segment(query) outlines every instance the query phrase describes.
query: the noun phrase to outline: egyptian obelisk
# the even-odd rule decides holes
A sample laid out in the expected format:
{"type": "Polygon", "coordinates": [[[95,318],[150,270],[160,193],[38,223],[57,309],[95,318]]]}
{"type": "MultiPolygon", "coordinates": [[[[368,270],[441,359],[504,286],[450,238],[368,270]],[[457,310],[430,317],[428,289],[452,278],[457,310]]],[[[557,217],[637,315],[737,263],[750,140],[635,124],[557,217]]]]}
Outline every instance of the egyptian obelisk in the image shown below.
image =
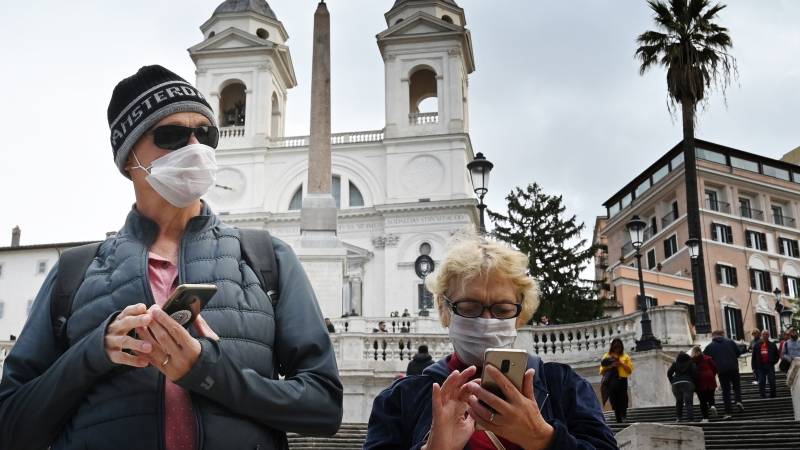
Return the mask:
{"type": "Polygon", "coordinates": [[[310,142],[308,156],[308,166],[307,193],[303,199],[301,213],[301,239],[295,250],[309,277],[324,317],[340,317],[351,300],[343,297],[347,263],[347,251],[337,237],[337,208],[332,193],[331,115],[330,74],[330,17],[324,0],[319,3],[314,16],[310,127],[310,142]]]}
{"type": "Polygon", "coordinates": [[[307,194],[303,199],[301,214],[301,232],[302,240],[312,245],[319,244],[324,247],[335,241],[337,225],[337,208],[331,192],[332,185],[331,162],[331,103],[330,84],[331,80],[330,51],[330,16],[324,0],[319,3],[314,15],[310,125],[310,141],[308,157],[308,181],[307,194]]]}

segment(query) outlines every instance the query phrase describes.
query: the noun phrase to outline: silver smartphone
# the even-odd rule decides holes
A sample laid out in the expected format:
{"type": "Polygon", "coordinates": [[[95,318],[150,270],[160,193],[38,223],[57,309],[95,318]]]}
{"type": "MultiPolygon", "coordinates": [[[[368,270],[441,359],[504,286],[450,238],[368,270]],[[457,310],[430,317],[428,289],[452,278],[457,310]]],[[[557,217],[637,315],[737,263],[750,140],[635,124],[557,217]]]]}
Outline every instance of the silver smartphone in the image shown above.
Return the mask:
{"type": "Polygon", "coordinates": [[[485,369],[488,364],[490,364],[499,370],[506,378],[510,380],[517,390],[522,391],[522,385],[525,372],[527,368],[528,354],[525,350],[519,349],[509,349],[491,348],[486,350],[484,356],[484,369],[482,377],[481,386],[501,398],[506,399],[496,381],[485,369]]]}

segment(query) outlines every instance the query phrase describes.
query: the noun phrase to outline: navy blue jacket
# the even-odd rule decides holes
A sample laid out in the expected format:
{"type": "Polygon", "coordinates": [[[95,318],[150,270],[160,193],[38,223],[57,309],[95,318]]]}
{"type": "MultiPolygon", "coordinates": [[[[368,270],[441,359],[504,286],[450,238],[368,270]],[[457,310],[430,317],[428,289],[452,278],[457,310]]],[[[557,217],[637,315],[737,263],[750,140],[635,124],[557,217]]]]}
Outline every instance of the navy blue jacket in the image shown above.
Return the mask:
{"type": "MultiPolygon", "coordinates": [[[[555,363],[544,364],[539,357],[529,355],[528,367],[536,370],[534,381],[534,394],[544,419],[556,429],[551,449],[618,449],[613,433],[605,423],[601,407],[591,385],[566,365],[555,363]]],[[[397,381],[378,396],[373,403],[364,450],[381,449],[420,449],[425,443],[425,437],[430,429],[432,417],[432,386],[435,382],[441,385],[449,374],[448,357],[425,369],[422,375],[407,377],[397,381]]]]}
{"type": "MultiPolygon", "coordinates": [[[[751,366],[754,370],[758,370],[762,365],[764,365],[761,361],[761,346],[763,341],[759,340],[753,347],[753,351],[751,357],[751,366]]],[[[774,366],[779,360],[779,352],[777,347],[775,343],[769,340],[768,345],[768,362],[765,366],[774,366]]]]}
{"type": "Polygon", "coordinates": [[[738,372],[738,358],[742,353],[738,345],[733,341],[723,336],[718,336],[713,338],[711,342],[706,346],[703,353],[709,356],[711,356],[717,366],[719,374],[738,372]]]}

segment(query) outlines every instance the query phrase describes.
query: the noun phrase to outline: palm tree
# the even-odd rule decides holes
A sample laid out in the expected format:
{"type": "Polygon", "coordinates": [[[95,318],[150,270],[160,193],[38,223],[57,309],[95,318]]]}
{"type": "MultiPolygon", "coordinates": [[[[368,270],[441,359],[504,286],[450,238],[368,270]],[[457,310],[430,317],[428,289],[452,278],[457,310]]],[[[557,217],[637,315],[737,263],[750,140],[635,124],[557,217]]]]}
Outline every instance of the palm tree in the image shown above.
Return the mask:
{"type": "MultiPolygon", "coordinates": [[[[736,76],[736,60],[729,52],[733,45],[727,29],[714,23],[718,13],[727,6],[718,3],[710,7],[709,0],[648,0],[658,31],[646,31],[637,38],[638,47],[635,54],[641,63],[640,76],[658,64],[667,69],[668,106],[671,112],[680,104],[682,116],[684,157],[689,235],[700,240],[701,236],[694,146],[694,131],[697,104],[707,100],[707,91],[719,85],[724,93],[732,78],[736,76]]],[[[703,253],[702,246],[692,278],[695,294],[696,328],[698,333],[710,333],[703,253]]]]}

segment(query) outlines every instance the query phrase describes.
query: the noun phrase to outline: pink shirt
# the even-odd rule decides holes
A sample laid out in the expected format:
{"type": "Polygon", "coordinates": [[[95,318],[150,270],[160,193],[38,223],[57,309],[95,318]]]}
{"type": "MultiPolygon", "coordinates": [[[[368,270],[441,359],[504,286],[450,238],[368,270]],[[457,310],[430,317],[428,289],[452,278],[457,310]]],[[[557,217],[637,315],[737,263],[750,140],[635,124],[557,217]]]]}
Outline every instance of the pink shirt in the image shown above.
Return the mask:
{"type": "MultiPolygon", "coordinates": [[[[196,425],[190,396],[188,392],[170,380],[165,379],[165,428],[165,441],[167,450],[191,450],[195,448],[196,425]]],[[[178,281],[178,268],[168,260],[150,251],[148,257],[148,275],[151,289],[155,300],[158,305],[163,305],[177,285],[178,281]]]]}

